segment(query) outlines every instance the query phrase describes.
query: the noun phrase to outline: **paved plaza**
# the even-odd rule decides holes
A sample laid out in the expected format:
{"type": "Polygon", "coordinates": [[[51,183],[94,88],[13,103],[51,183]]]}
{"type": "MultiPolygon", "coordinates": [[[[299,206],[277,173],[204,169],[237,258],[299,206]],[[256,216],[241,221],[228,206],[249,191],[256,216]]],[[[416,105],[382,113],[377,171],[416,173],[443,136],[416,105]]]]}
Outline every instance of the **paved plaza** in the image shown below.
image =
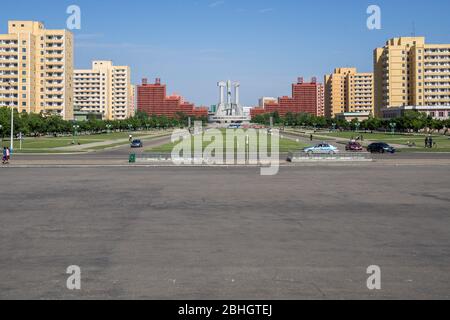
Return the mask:
{"type": "Polygon", "coordinates": [[[101,168],[0,168],[0,299],[7,299],[108,299],[378,299],[450,299],[450,219],[449,215],[450,191],[447,165],[378,165],[370,163],[357,166],[308,166],[282,167],[279,174],[273,177],[261,177],[257,168],[147,168],[143,167],[101,168]],[[65,269],[71,265],[80,266],[82,271],[82,290],[78,292],[67,291],[65,269]],[[368,291],[366,268],[376,264],[382,269],[382,291],[368,291]]]}

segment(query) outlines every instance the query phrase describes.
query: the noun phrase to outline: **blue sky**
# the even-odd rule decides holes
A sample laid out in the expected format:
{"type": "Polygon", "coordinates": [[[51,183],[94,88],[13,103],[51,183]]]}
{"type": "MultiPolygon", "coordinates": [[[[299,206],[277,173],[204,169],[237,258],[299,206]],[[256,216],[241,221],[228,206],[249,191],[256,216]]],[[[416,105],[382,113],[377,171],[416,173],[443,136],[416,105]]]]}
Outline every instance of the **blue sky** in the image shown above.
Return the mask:
{"type": "Polygon", "coordinates": [[[82,13],[82,29],[74,32],[76,45],[75,62],[76,68],[87,68],[93,59],[113,60],[116,65],[131,65],[134,83],[139,83],[142,77],[152,79],[159,76],[169,86],[169,93],[180,93],[193,103],[209,105],[218,101],[217,81],[228,79],[240,81],[243,104],[256,106],[259,96],[281,96],[290,94],[290,85],[299,75],[308,78],[316,76],[323,82],[323,75],[340,66],[355,66],[364,72],[372,71],[372,52],[375,47],[382,46],[388,38],[396,36],[411,36],[414,24],[416,34],[426,36],[429,43],[450,43],[450,0],[413,1],[409,0],[324,0],[320,1],[282,0],[132,0],[125,1],[111,0],[39,0],[22,0],[18,6],[13,0],[3,4],[0,13],[0,33],[6,33],[7,21],[14,19],[43,21],[48,28],[65,28],[67,16],[66,9],[71,3],[80,6],[82,13]],[[380,5],[382,12],[382,30],[370,31],[366,28],[367,7],[372,4],[380,5]]]}

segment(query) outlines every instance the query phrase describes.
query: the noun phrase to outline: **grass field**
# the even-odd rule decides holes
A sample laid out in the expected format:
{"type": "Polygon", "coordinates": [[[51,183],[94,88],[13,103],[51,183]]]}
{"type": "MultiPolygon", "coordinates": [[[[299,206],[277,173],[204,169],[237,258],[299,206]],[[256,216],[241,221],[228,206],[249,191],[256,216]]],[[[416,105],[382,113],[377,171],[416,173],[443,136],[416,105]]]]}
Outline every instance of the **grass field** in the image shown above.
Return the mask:
{"type": "Polygon", "coordinates": [[[384,142],[388,143],[403,146],[400,151],[407,152],[450,152],[450,137],[439,135],[433,135],[433,139],[436,144],[436,147],[431,149],[425,147],[425,135],[410,135],[374,133],[373,134],[369,133],[341,132],[334,133],[328,133],[320,134],[321,136],[325,136],[348,139],[355,138],[362,135],[366,143],[371,142],[384,142]],[[409,143],[417,145],[415,147],[408,147],[409,143]]]}
{"type": "MultiPolygon", "coordinates": [[[[299,142],[284,138],[280,138],[280,152],[284,153],[287,152],[293,152],[301,150],[309,145],[299,142]]],[[[174,143],[169,143],[164,145],[152,148],[146,149],[145,152],[162,153],[171,153],[174,148],[179,143],[173,144],[174,143]]],[[[223,146],[224,144],[224,151],[231,149],[237,150],[237,143],[234,144],[234,146],[227,146],[224,138],[223,146]]],[[[210,142],[203,142],[203,150],[212,143],[210,142]]],[[[271,146],[270,139],[269,139],[268,143],[269,151],[271,146]]],[[[258,141],[258,149],[259,147],[259,139],[258,141]]],[[[194,143],[192,143],[192,147],[194,147],[194,143]]]]}
{"type": "MultiPolygon", "coordinates": [[[[19,150],[20,142],[16,140],[14,142],[15,151],[18,153],[62,153],[65,151],[56,149],[58,148],[71,147],[74,140],[73,137],[68,136],[66,137],[41,137],[37,138],[27,137],[22,142],[22,150],[19,150]]],[[[76,137],[75,139],[75,143],[84,146],[91,144],[100,142],[111,141],[111,144],[107,146],[93,147],[92,150],[100,150],[112,146],[116,146],[128,143],[129,132],[122,132],[120,133],[115,133],[91,135],[81,135],[76,137]],[[126,140],[126,142],[118,143],[119,140],[126,140]]],[[[140,132],[138,133],[132,133],[134,137],[138,138],[144,136],[154,134],[151,132],[140,132]]],[[[5,138],[1,143],[2,148],[5,147],[9,147],[11,141],[7,138],[5,138]]]]}

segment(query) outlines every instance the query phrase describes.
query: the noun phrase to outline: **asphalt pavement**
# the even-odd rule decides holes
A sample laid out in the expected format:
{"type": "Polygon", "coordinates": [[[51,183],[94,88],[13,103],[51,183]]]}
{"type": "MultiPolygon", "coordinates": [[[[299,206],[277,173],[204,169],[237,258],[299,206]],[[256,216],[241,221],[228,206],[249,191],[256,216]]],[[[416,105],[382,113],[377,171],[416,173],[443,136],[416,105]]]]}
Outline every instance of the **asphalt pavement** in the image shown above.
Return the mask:
{"type": "Polygon", "coordinates": [[[367,165],[344,167],[285,167],[277,176],[265,177],[255,168],[0,168],[0,299],[450,299],[450,232],[448,166],[377,166],[367,165]],[[80,266],[82,273],[82,290],[74,292],[68,290],[66,268],[72,265],[80,266]],[[380,266],[382,273],[382,291],[370,291],[367,287],[367,267],[373,265],[380,266]]]}

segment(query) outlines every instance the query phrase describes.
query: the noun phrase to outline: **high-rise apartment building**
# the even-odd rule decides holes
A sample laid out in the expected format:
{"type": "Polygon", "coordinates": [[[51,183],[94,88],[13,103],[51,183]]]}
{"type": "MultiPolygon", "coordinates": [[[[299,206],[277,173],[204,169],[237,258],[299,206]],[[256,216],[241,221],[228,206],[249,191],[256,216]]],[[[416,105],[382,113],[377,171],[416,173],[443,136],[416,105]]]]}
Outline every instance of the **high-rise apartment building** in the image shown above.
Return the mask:
{"type": "Polygon", "coordinates": [[[114,66],[111,61],[93,61],[92,65],[92,69],[84,70],[74,70],[74,105],[75,109],[85,112],[100,113],[105,120],[124,120],[134,114],[133,91],[131,83],[131,74],[129,66],[114,66]]]}
{"type": "Polygon", "coordinates": [[[137,96],[136,95],[136,85],[131,85],[131,102],[130,107],[128,111],[128,117],[134,117],[136,114],[137,101],[136,100],[137,96]]]}
{"type": "Polygon", "coordinates": [[[322,117],[326,116],[325,115],[325,97],[324,84],[318,83],[317,86],[317,116],[322,117]]]}
{"type": "Polygon", "coordinates": [[[313,78],[310,82],[305,82],[302,78],[298,78],[298,81],[292,85],[292,97],[287,97],[287,96],[278,98],[278,101],[270,101],[269,99],[264,102],[264,106],[251,109],[251,116],[262,114],[278,112],[279,116],[284,116],[289,113],[295,114],[302,113],[308,113],[317,116],[323,115],[324,111],[324,88],[323,84],[317,82],[317,78],[313,78]]]}
{"type": "Polygon", "coordinates": [[[47,30],[41,22],[29,21],[8,21],[8,34],[0,34],[0,106],[12,106],[20,112],[55,114],[62,116],[65,120],[73,120],[73,34],[66,30],[47,30]]]}
{"type": "Polygon", "coordinates": [[[358,73],[356,68],[336,68],[333,74],[325,75],[324,84],[325,82],[325,116],[332,118],[339,114],[348,113],[369,113],[374,114],[374,86],[373,73],[358,73]]]}
{"type": "Polygon", "coordinates": [[[402,37],[390,39],[385,46],[374,50],[375,94],[375,101],[378,115],[382,109],[409,106],[450,106],[450,44],[425,44],[425,37],[402,37]]]}

